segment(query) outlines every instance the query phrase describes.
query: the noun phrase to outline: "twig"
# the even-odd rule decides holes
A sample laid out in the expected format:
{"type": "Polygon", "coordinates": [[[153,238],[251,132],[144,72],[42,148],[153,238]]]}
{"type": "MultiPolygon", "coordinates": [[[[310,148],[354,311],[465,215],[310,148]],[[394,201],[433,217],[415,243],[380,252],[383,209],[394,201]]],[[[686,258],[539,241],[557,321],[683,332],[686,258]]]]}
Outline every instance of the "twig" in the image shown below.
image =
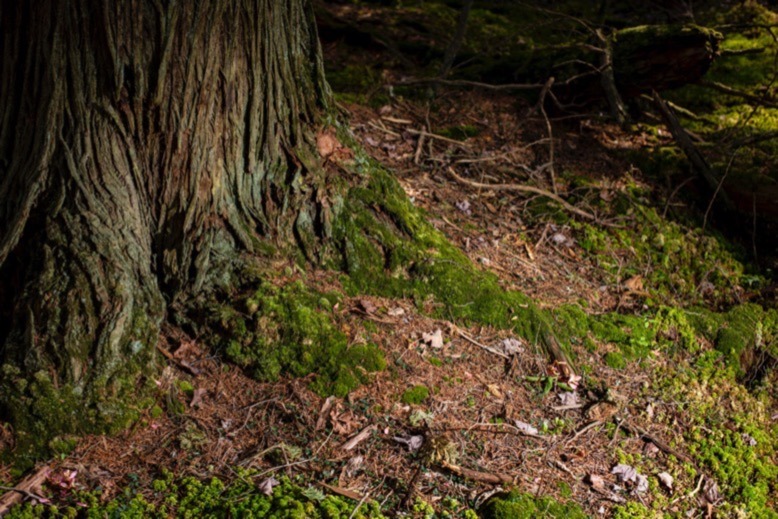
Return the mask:
{"type": "Polygon", "coordinates": [[[709,214],[712,208],[718,194],[731,169],[734,160],[736,155],[740,149],[738,146],[732,154],[728,163],[727,167],[718,184],[709,202],[705,212],[703,222],[702,228],[702,232],[704,235],[707,224],[709,214]]]}
{"type": "Polygon", "coordinates": [[[46,503],[47,499],[32,492],[30,489],[39,488],[49,475],[51,469],[47,466],[45,466],[25,478],[14,487],[0,486],[0,489],[7,492],[0,497],[0,516],[4,515],[13,506],[22,501],[24,497],[36,500],[36,501],[46,503]]]}
{"type": "Polygon", "coordinates": [[[370,496],[370,492],[366,492],[362,497],[352,512],[349,517],[349,519],[353,519],[357,513],[358,511],[364,503],[369,497],[370,496]]]}
{"type": "Polygon", "coordinates": [[[580,209],[567,202],[559,196],[549,191],[537,187],[517,184],[486,184],[468,180],[460,176],[450,167],[448,169],[450,173],[458,182],[480,188],[499,190],[505,190],[532,193],[550,198],[561,205],[567,210],[577,215],[590,220],[597,221],[597,217],[580,209]]]}
{"type": "Polygon", "coordinates": [[[513,483],[514,478],[505,474],[484,472],[467,469],[444,461],[440,461],[440,466],[460,476],[476,481],[492,484],[508,484],[513,483]]]}
{"type": "Polygon", "coordinates": [[[458,145],[465,148],[469,148],[469,145],[467,143],[436,134],[425,131],[421,131],[413,129],[407,129],[406,131],[411,134],[418,135],[424,134],[426,136],[430,138],[439,140],[447,142],[458,145]]]}
{"type": "Polygon", "coordinates": [[[601,424],[602,422],[598,420],[594,420],[581,428],[568,440],[564,443],[567,445],[574,441],[583,434],[593,428],[601,424]]]}
{"type": "Polygon", "coordinates": [[[453,332],[472,344],[477,346],[491,353],[499,356],[507,360],[510,360],[510,356],[506,354],[496,350],[477,341],[465,333],[457,327],[452,325],[453,332]]]}
{"type": "Polygon", "coordinates": [[[700,475],[700,477],[696,488],[689,493],[683,496],[678,497],[672,501],[671,500],[670,507],[680,501],[690,499],[699,492],[702,486],[704,479],[704,475],[700,475]]]}
{"type": "Polygon", "coordinates": [[[372,432],[376,427],[375,425],[370,425],[362,429],[359,433],[358,433],[341,445],[341,449],[348,451],[353,449],[360,443],[369,437],[372,432]]]}
{"type": "Polygon", "coordinates": [[[778,108],[778,103],[773,102],[750,93],[733,88],[718,82],[712,81],[704,80],[699,83],[700,85],[735,97],[739,97],[762,106],[773,108],[778,108]]]}
{"type": "Polygon", "coordinates": [[[623,420],[622,426],[625,430],[640,437],[644,441],[652,443],[666,454],[675,456],[677,458],[696,466],[695,462],[688,456],[675,450],[665,443],[652,435],[636,426],[631,426],[623,420]]]}
{"type": "Polygon", "coordinates": [[[538,108],[545,121],[549,140],[549,158],[548,165],[553,193],[557,194],[556,178],[554,168],[554,142],[552,126],[547,114],[544,106],[546,96],[552,86],[553,86],[555,79],[554,77],[550,77],[545,84],[540,94],[538,104],[538,108]]]}

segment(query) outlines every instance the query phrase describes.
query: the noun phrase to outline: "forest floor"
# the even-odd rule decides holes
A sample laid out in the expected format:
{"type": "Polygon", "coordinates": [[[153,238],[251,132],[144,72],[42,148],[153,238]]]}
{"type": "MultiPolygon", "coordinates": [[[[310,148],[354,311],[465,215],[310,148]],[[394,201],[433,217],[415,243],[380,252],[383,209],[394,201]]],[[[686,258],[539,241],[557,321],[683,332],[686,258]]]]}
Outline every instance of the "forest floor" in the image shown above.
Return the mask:
{"type": "MultiPolygon", "coordinates": [[[[775,517],[777,478],[778,397],[770,370],[754,382],[727,364],[716,346],[717,334],[693,333],[684,327],[692,318],[676,319],[674,311],[731,313],[733,308],[749,308],[764,318],[748,317],[753,326],[768,329],[769,310],[753,310],[750,301],[775,306],[761,296],[765,280],[748,268],[742,252],[694,220],[672,216],[690,210],[683,198],[645,175],[632,158],[650,146],[673,145],[669,133],[645,126],[626,130],[602,117],[547,118],[534,102],[504,93],[435,88],[415,97],[393,95],[387,85],[402,79],[397,71],[389,71],[358,95],[343,93],[337,97],[358,143],[396,175],[412,202],[427,214],[431,223],[483,270],[493,272],[505,289],[523,292],[567,325],[581,312],[609,329],[606,333],[582,332],[572,340],[573,368],[551,363],[531,338],[519,337],[512,331],[433,317],[435,302],[343,295],[331,315],[352,344],[374,343],[382,350],[388,367],[344,398],[322,397],[310,389],[308,377],[261,384],[212,353],[204,344],[176,329],[167,330],[159,345],[171,362],[157,382],[161,401],[127,432],[79,439],[71,452],[38,467],[30,492],[70,506],[75,491],[99,489],[103,502],[142,495],[150,504],[167,498],[153,483],[169,474],[230,482],[247,478],[259,485],[272,485],[284,475],[308,490],[307,498],[334,493],[355,504],[372,500],[389,516],[463,517],[500,491],[515,488],[536,499],[536,517],[584,514],[596,517],[652,517],[659,512],[688,517],[775,517]],[[555,190],[591,220],[518,186],[539,186],[546,192],[555,190]]],[[[290,262],[279,284],[297,281],[321,291],[343,292],[339,273],[300,271],[290,262]]],[[[349,57],[334,42],[325,46],[327,62],[375,63],[390,58],[376,50],[349,57]]],[[[16,481],[10,467],[0,466],[0,482],[16,481]]]]}

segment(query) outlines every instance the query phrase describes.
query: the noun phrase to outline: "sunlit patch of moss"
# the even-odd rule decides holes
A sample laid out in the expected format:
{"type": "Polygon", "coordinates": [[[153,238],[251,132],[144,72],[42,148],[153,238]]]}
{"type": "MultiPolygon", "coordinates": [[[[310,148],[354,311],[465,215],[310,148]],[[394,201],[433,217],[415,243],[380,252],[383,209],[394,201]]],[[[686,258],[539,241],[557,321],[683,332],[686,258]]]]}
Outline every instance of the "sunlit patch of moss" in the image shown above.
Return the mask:
{"type": "Polygon", "coordinates": [[[584,519],[588,517],[577,503],[569,502],[560,502],[550,497],[538,496],[514,490],[509,493],[496,496],[490,499],[479,511],[482,519],[584,519]]]}
{"type": "Polygon", "coordinates": [[[66,506],[24,504],[11,509],[6,517],[10,519],[32,519],[50,517],[82,517],[84,511],[88,510],[88,517],[156,518],[179,517],[184,518],[207,517],[248,517],[288,519],[383,519],[378,504],[370,499],[360,504],[339,496],[327,495],[314,487],[302,488],[285,477],[279,478],[279,484],[273,488],[271,496],[266,495],[251,481],[255,474],[241,469],[236,469],[240,478],[228,485],[216,478],[204,482],[192,477],[176,479],[169,473],[152,484],[150,492],[144,495],[131,491],[104,503],[99,491],[87,492],[75,492],[66,506]]]}
{"type": "Polygon", "coordinates": [[[280,287],[263,281],[255,292],[236,301],[217,306],[210,317],[211,325],[220,332],[211,339],[222,349],[227,357],[259,380],[274,380],[283,374],[300,377],[313,373],[317,375],[311,386],[317,393],[343,396],[368,379],[370,373],[385,369],[385,361],[379,349],[373,344],[350,344],[347,336],[335,324],[332,307],[338,296],[331,294],[322,294],[309,289],[299,281],[280,287]],[[249,315],[237,312],[236,307],[246,308],[249,315]]]}
{"type": "Polygon", "coordinates": [[[726,364],[723,356],[717,350],[708,350],[700,355],[692,362],[674,362],[672,372],[660,372],[655,378],[655,390],[666,401],[675,401],[681,405],[677,412],[682,412],[686,423],[685,448],[718,485],[725,501],[717,510],[723,516],[763,517],[778,517],[775,512],[778,481],[778,429],[770,414],[770,396],[765,390],[749,391],[737,381],[737,369],[726,364]]]}
{"type": "Polygon", "coordinates": [[[627,365],[623,355],[621,352],[608,352],[604,357],[604,361],[606,365],[614,369],[624,369],[627,365]]]}
{"type": "Polygon", "coordinates": [[[592,255],[596,263],[613,277],[613,282],[618,283],[634,276],[642,276],[644,289],[649,295],[647,304],[692,304],[703,300],[730,301],[732,291],[739,283],[744,274],[744,268],[729,246],[716,237],[686,228],[662,218],[654,208],[634,203],[634,219],[627,228],[604,228],[578,221],[572,224],[578,231],[577,239],[582,248],[592,255]]]}

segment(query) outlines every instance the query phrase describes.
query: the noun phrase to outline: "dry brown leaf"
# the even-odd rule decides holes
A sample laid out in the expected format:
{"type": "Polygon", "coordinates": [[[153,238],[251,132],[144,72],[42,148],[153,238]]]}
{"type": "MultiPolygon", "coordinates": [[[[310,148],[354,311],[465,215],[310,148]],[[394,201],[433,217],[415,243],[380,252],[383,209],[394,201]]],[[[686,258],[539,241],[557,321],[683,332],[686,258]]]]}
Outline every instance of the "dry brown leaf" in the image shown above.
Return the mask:
{"type": "Polygon", "coordinates": [[[317,135],[317,149],[321,157],[326,159],[333,155],[340,146],[340,144],[336,137],[330,132],[322,132],[317,135]]]}
{"type": "Polygon", "coordinates": [[[644,289],[644,283],[643,278],[640,274],[635,276],[631,277],[624,282],[624,286],[626,287],[628,291],[633,292],[642,292],[644,289]]]}
{"type": "Polygon", "coordinates": [[[591,406],[586,412],[587,418],[591,420],[605,421],[614,415],[618,410],[618,406],[610,402],[602,401],[591,406]]]}

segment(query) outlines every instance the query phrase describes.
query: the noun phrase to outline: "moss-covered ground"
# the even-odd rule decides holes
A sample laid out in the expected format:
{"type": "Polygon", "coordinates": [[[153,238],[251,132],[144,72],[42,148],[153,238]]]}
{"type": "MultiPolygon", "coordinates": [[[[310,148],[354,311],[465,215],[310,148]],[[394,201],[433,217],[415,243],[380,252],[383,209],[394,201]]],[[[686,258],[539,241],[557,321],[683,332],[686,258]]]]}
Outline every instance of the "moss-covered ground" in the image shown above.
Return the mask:
{"type": "MultiPolygon", "coordinates": [[[[123,437],[57,438],[53,473],[76,471],[72,484],[51,476],[30,492],[54,501],[13,507],[8,517],[114,517],[451,518],[592,517],[679,517],[712,511],[720,517],[778,517],[778,393],[778,309],[761,294],[772,274],[755,263],[746,243],[730,240],[699,208],[679,207],[669,196],[689,167],[655,121],[626,129],[593,119],[571,126],[555,121],[557,182],[562,197],[598,218],[579,219],[550,199],[454,184],[447,167],[478,182],[534,184],[548,189],[545,122],[517,97],[386,84],[404,59],[435,69],[456,20],[457,10],[444,2],[403,2],[390,8],[357,1],[349,13],[386,13],[380,24],[367,24],[373,47],[387,61],[332,51],[329,77],[338,100],[352,112],[352,128],[340,127],[337,136],[354,154],[335,166],[348,172],[349,184],[328,227],[332,239],[317,252],[326,271],[313,273],[305,260],[258,272],[240,289],[203,303],[197,335],[169,338],[171,366],[156,381],[156,400],[133,402],[137,422],[123,437]],[[649,479],[645,490],[610,474],[616,464],[627,464],[649,479]],[[663,472],[673,477],[672,489],[659,480],[663,472]],[[419,141],[424,128],[437,136],[419,141]],[[437,328],[443,341],[429,339],[437,328]]],[[[596,3],[562,2],[572,19],[518,6],[475,6],[459,72],[474,78],[510,64],[517,76],[539,49],[588,38],[574,17],[618,21],[617,13],[598,13],[596,3]]],[[[704,10],[699,16],[724,33],[723,50],[766,49],[760,52],[723,54],[707,78],[769,98],[756,86],[770,83],[775,43],[768,29],[739,29],[741,23],[775,24],[774,15],[750,1],[733,13],[704,10]]],[[[737,143],[775,130],[774,107],[757,107],[703,86],[688,86],[667,96],[701,115],[683,123],[711,142],[737,143]]],[[[769,181],[774,142],[757,140],[738,151],[731,175],[769,181]]],[[[67,388],[51,388],[44,374],[34,385],[41,414],[51,420],[79,422],[80,417],[57,415],[58,399],[67,398],[67,388]]],[[[727,168],[734,148],[702,145],[716,169],[727,168]]],[[[14,484],[21,475],[2,464],[0,486],[14,484]]],[[[0,445],[11,446],[7,429],[2,427],[0,445]]]]}

